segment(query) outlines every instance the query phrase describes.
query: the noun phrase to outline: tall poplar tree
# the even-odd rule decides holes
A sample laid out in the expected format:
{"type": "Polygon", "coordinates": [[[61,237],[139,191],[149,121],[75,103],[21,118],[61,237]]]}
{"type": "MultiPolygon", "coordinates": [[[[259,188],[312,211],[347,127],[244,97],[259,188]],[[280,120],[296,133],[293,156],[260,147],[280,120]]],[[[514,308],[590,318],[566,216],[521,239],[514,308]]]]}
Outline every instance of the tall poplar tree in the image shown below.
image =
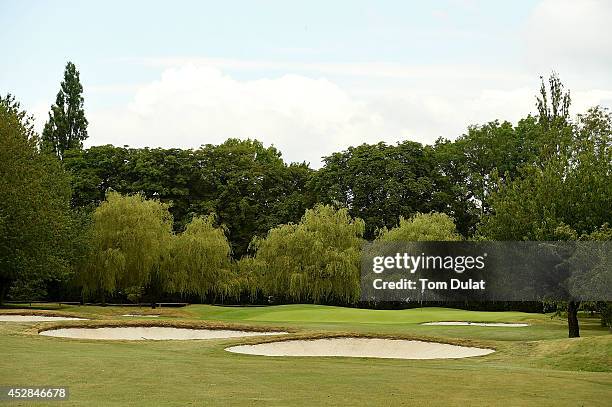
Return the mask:
{"type": "Polygon", "coordinates": [[[83,142],[87,137],[87,130],[88,122],[85,116],[84,107],[83,88],[80,82],[79,73],[72,62],[68,62],[64,72],[64,79],[61,83],[61,88],[57,95],[55,104],[52,105],[49,114],[49,119],[45,125],[42,134],[42,150],[57,155],[60,160],[63,159],[65,151],[71,149],[81,149],[83,142]]]}

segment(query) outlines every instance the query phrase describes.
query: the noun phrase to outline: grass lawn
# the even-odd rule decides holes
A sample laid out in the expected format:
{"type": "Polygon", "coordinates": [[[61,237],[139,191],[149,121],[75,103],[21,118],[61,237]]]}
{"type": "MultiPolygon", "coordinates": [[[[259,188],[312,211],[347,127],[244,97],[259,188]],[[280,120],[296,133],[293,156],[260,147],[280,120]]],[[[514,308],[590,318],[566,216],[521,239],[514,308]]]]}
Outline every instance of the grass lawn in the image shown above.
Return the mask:
{"type": "MultiPolygon", "coordinates": [[[[512,312],[476,312],[439,308],[388,311],[305,305],[262,307],[222,307],[195,305],[184,308],[159,310],[112,307],[59,306],[50,304],[42,307],[56,314],[78,315],[95,319],[92,324],[134,320],[119,315],[138,312],[161,312],[162,317],[145,323],[211,323],[291,328],[296,336],[313,336],[327,333],[417,338],[492,347],[498,351],[488,356],[453,360],[407,360],[348,358],[311,358],[265,357],[230,353],[223,350],[231,344],[260,342],[271,338],[250,338],[202,341],[125,342],[93,341],[44,337],[36,334],[41,324],[0,323],[0,385],[67,385],[71,392],[67,402],[49,402],[53,406],[233,406],[401,405],[436,406],[440,405],[569,406],[608,406],[612,395],[612,335],[598,326],[598,319],[581,319],[581,339],[567,339],[566,321],[546,315],[512,312]],[[522,328],[446,326],[421,326],[421,322],[461,320],[488,322],[527,322],[531,326],[522,328]]],[[[26,405],[41,406],[46,403],[3,402],[8,406],[26,405]]],[[[62,325],[80,325],[84,322],[70,321],[62,325]]]]}

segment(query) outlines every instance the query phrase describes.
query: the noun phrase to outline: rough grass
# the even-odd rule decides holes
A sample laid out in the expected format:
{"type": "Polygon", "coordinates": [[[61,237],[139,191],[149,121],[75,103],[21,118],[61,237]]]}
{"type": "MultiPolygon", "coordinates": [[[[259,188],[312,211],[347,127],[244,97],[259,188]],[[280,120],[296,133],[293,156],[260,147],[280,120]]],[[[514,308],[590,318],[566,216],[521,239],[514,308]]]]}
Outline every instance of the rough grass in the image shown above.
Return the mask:
{"type": "MultiPolygon", "coordinates": [[[[567,331],[564,321],[544,315],[509,312],[475,312],[438,308],[386,311],[303,305],[239,308],[196,305],[180,309],[155,309],[164,316],[154,321],[119,317],[122,313],[134,313],[136,308],[90,307],[66,306],[52,310],[55,314],[88,317],[96,320],[33,324],[0,323],[0,385],[66,385],[70,387],[70,400],[60,405],[132,406],[271,405],[285,406],[338,405],[363,405],[552,406],[607,405],[612,391],[612,335],[597,326],[597,320],[581,320],[583,339],[566,339],[567,331]],[[397,337],[494,347],[498,352],[482,357],[452,360],[404,360],[353,358],[286,358],[233,354],[223,350],[229,345],[269,341],[276,338],[236,338],[228,340],[119,342],[54,338],[35,335],[40,328],[52,326],[127,324],[135,325],[211,327],[291,330],[291,337],[316,337],[354,335],[397,337]],[[483,322],[528,322],[530,327],[518,328],[421,326],[421,322],[464,320],[483,322]]],[[[12,402],[6,405],[29,405],[12,402]]],[[[46,405],[37,401],[33,406],[46,405]]]]}

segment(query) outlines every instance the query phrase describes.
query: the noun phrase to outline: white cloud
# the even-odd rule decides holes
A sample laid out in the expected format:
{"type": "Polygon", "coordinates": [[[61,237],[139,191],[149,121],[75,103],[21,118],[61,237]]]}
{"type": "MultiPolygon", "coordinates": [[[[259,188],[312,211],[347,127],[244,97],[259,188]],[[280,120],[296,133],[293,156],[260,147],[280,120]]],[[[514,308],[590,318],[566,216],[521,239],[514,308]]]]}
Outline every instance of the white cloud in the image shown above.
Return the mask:
{"type": "Polygon", "coordinates": [[[544,0],[536,6],[527,22],[524,37],[526,44],[526,58],[529,65],[541,71],[547,72],[553,68],[561,72],[576,72],[578,76],[587,76],[594,73],[608,73],[612,64],[612,0],[544,0]]]}
{"type": "MultiPolygon", "coordinates": [[[[315,167],[319,167],[321,157],[360,143],[391,142],[408,139],[430,144],[440,136],[453,139],[462,134],[470,124],[479,124],[495,119],[515,121],[534,110],[534,93],[537,88],[537,77],[525,85],[523,75],[508,76],[505,81],[483,80],[480,87],[471,70],[456,69],[452,77],[432,78],[415,76],[409,84],[393,81],[389,87],[369,80],[370,88],[355,86],[345,87],[324,78],[290,74],[265,79],[239,80],[227,74],[216,65],[188,63],[165,69],[158,80],[136,87],[129,104],[88,111],[90,138],[86,145],[111,143],[117,145],[194,148],[207,143],[219,144],[230,137],[255,138],[280,149],[287,161],[308,161],[315,167]]],[[[576,105],[581,109],[611,99],[611,91],[580,89],[572,94],[576,105]]],[[[491,70],[488,77],[493,78],[501,74],[491,70]]]]}
{"type": "Polygon", "coordinates": [[[218,68],[207,66],[185,65],[165,70],[160,79],[140,87],[129,105],[117,108],[94,111],[90,115],[89,144],[113,143],[117,145],[128,144],[133,146],[194,147],[208,143],[220,143],[229,137],[255,138],[278,147],[289,161],[306,160],[317,166],[322,155],[343,149],[357,142],[377,142],[381,134],[389,133],[398,136],[398,129],[391,128],[375,110],[369,109],[366,103],[355,99],[337,85],[325,79],[314,79],[297,75],[285,75],[278,78],[240,81],[222,73],[218,68]]]}
{"type": "MultiPolygon", "coordinates": [[[[612,106],[612,37],[609,25],[612,20],[612,0],[544,0],[535,6],[526,21],[522,33],[512,32],[515,47],[482,50],[481,58],[477,60],[448,57],[442,53],[429,64],[370,61],[360,62],[320,62],[305,59],[290,61],[196,57],[132,58],[114,61],[121,65],[131,62],[158,69],[161,73],[157,80],[138,84],[127,83],[116,85],[99,75],[96,83],[84,83],[87,116],[90,121],[88,146],[109,143],[117,145],[194,148],[207,143],[220,143],[230,137],[255,138],[279,148],[287,161],[307,161],[317,168],[320,164],[320,157],[361,143],[392,142],[408,139],[430,144],[439,136],[453,139],[465,132],[468,125],[482,123],[495,119],[515,121],[534,110],[535,94],[539,87],[538,74],[546,75],[554,68],[572,93],[573,112],[577,113],[597,104],[612,106]]],[[[30,106],[41,130],[54,94],[30,106]]],[[[466,7],[478,7],[469,0],[457,0],[466,7]]]]}
{"type": "Polygon", "coordinates": [[[247,60],[227,58],[187,57],[165,57],[163,58],[124,58],[117,60],[126,63],[140,64],[152,67],[162,67],[166,68],[186,65],[209,66],[221,69],[246,70],[258,70],[292,72],[304,72],[327,75],[400,79],[430,79],[450,81],[457,80],[499,81],[517,78],[517,71],[509,69],[504,70],[500,69],[493,70],[482,64],[431,64],[427,65],[419,64],[405,64],[386,62],[339,63],[335,62],[296,62],[261,60],[247,60]]]}
{"type": "Polygon", "coordinates": [[[515,121],[534,110],[535,94],[539,86],[538,76],[556,70],[572,93],[573,112],[577,113],[597,104],[612,105],[612,77],[608,74],[612,61],[612,38],[609,27],[612,16],[612,0],[545,0],[536,5],[527,19],[522,34],[524,48],[515,51],[514,63],[497,62],[484,53],[480,62],[459,64],[443,63],[425,65],[384,62],[342,63],[307,61],[281,61],[199,57],[143,58],[123,60],[160,68],[163,72],[158,80],[138,85],[116,86],[110,83],[86,88],[86,101],[115,94],[128,97],[131,102],[88,110],[90,136],[87,145],[110,143],[117,145],[176,147],[191,148],[207,143],[220,143],[230,137],[255,138],[279,148],[287,161],[306,161],[318,168],[321,157],[357,144],[409,139],[429,144],[440,136],[453,139],[465,132],[468,125],[484,123],[494,119],[515,121]]]}

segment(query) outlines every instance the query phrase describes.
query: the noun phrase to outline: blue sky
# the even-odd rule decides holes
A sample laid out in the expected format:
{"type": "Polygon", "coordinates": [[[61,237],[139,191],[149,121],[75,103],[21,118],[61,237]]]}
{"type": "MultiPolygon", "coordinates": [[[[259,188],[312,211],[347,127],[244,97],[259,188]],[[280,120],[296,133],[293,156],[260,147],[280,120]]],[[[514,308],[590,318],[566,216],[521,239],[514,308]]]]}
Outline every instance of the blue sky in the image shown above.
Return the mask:
{"type": "Polygon", "coordinates": [[[413,140],[431,143],[438,135],[454,139],[470,125],[498,118],[515,120],[533,110],[533,94],[537,90],[538,76],[556,69],[573,92],[577,112],[593,104],[612,104],[610,29],[606,27],[612,16],[612,2],[588,0],[582,2],[560,1],[316,1],[300,2],[274,1],[128,1],[83,2],[69,1],[4,1],[0,2],[0,20],[3,61],[0,67],[0,93],[13,92],[41,123],[56,94],[67,59],[75,62],[81,73],[90,125],[89,145],[106,143],[134,145],[195,147],[208,142],[218,143],[228,137],[254,137],[280,148],[289,161],[307,160],[317,167],[321,156],[363,142],[413,140]]]}

